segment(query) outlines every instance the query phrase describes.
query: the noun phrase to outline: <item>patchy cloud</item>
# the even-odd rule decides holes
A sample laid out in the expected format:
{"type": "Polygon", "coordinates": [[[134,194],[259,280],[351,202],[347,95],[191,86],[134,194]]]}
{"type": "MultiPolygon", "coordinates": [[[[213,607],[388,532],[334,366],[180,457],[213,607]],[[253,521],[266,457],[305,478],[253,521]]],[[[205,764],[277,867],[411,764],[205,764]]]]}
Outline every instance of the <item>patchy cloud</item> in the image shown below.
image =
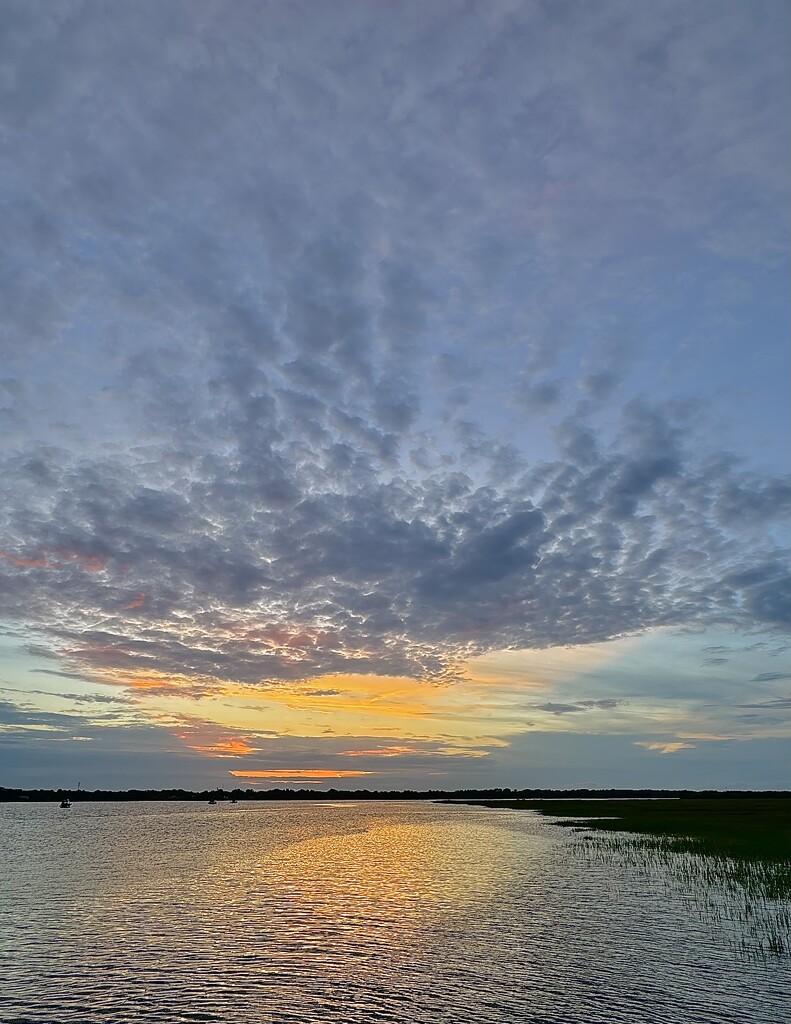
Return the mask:
{"type": "Polygon", "coordinates": [[[774,710],[783,711],[791,708],[791,697],[783,697],[762,701],[736,705],[737,707],[746,708],[752,708],[770,711],[774,710]]]}
{"type": "Polygon", "coordinates": [[[668,742],[662,741],[636,741],[634,745],[643,747],[650,751],[656,751],[662,754],[666,754],[675,753],[682,750],[695,748],[695,744],[691,744],[681,741],[672,741],[668,742]]]}
{"type": "Polygon", "coordinates": [[[607,698],[595,700],[581,700],[574,703],[559,703],[555,702],[537,703],[529,705],[530,709],[544,711],[556,715],[562,715],[593,710],[614,710],[624,703],[620,700],[607,698]]]}
{"type": "MultiPolygon", "coordinates": [[[[328,479],[306,486],[302,463],[290,455],[293,439],[277,455],[278,476],[288,482],[288,499],[268,501],[250,481],[260,471],[258,450],[214,467],[204,479],[172,473],[152,490],[149,464],[80,461],[51,466],[45,489],[12,464],[4,479],[15,490],[4,525],[24,563],[28,551],[79,548],[81,557],[43,566],[4,562],[3,614],[34,627],[74,670],[171,674],[245,681],[305,679],[334,671],[442,677],[463,657],[497,648],[592,643],[658,626],[716,623],[783,628],[786,624],[784,558],[763,532],[736,540],[713,520],[726,482],[695,467],[696,460],[661,411],[633,404],[629,409],[630,440],[579,465],[568,458],[538,466],[502,488],[480,487],[460,472],[381,480],[384,463],[356,446],[328,479]],[[146,601],[126,598],[145,585],[146,601]],[[84,571],[94,560],[102,569],[84,571]],[[696,572],[688,572],[693,551],[696,572]]],[[[285,437],[289,422],[274,420],[285,437]]]]}

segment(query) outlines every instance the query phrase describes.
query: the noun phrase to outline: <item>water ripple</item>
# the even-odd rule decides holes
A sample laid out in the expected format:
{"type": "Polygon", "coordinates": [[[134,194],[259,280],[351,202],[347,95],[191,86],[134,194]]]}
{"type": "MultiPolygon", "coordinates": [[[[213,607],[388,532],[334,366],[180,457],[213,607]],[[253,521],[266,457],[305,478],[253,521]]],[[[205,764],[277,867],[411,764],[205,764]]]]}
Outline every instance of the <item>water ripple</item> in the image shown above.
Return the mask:
{"type": "Polygon", "coordinates": [[[6,1024],[119,1024],[123,1022],[227,1022],[238,1024],[357,1022],[532,1024],[722,1024],[772,1024],[784,1019],[784,981],[779,965],[740,960],[725,940],[720,944],[674,889],[570,855],[573,836],[530,814],[427,804],[389,802],[333,805],[256,803],[211,807],[193,804],[76,804],[67,813],[52,805],[0,806],[0,977],[0,1019],[6,1024]]]}

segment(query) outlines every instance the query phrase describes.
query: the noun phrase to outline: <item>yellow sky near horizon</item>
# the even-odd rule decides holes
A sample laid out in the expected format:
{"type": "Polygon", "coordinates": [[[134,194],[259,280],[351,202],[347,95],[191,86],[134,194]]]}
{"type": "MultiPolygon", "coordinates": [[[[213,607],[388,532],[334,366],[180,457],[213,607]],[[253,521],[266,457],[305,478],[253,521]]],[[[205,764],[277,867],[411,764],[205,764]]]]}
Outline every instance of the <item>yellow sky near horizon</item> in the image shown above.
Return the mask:
{"type": "MultiPolygon", "coordinates": [[[[388,748],[366,750],[370,756],[392,756],[414,753],[408,742],[419,741],[429,744],[438,755],[485,756],[492,748],[508,745],[508,738],[533,728],[536,712],[529,702],[551,693],[561,698],[564,687],[576,677],[619,656],[616,643],[593,647],[494,653],[466,662],[456,682],[437,682],[390,676],[333,674],[301,681],[259,685],[151,674],[114,673],[108,681],[124,687],[139,711],[172,730],[173,735],[192,749],[209,755],[231,757],[255,752],[263,740],[274,737],[298,737],[306,739],[346,738],[350,741],[372,738],[390,742],[388,748]]],[[[561,724],[550,718],[544,728],[557,728],[561,724]]],[[[344,753],[354,757],[358,752],[353,749],[344,753]]]]}
{"type": "MultiPolygon", "coordinates": [[[[729,655],[734,663],[732,703],[705,704],[706,686],[723,684],[721,664],[707,664],[707,652],[722,648],[700,645],[725,638],[657,631],[600,644],[526,651],[500,650],[469,660],[451,683],[361,674],[334,674],[297,681],[248,684],[208,677],[114,670],[78,675],[78,665],[63,664],[72,694],[64,693],[63,673],[50,670],[51,661],[40,661],[40,689],[26,691],[39,710],[65,716],[76,715],[97,736],[107,724],[151,728],[169,740],[168,748],[222,761],[233,771],[283,772],[297,784],[300,770],[315,772],[371,770],[383,779],[413,763],[427,777],[478,759],[499,760],[498,754],[529,732],[619,735],[649,752],[674,753],[712,742],[785,735],[782,722],[739,712],[738,647],[729,655]],[[662,673],[685,680],[675,696],[657,698],[654,677],[662,683],[662,673]],[[706,708],[707,728],[701,729],[700,707],[706,708]]],[[[62,725],[32,723],[26,728],[57,732],[62,725]]],[[[776,653],[767,650],[767,667],[776,653]]],[[[73,739],[89,739],[75,730],[73,739]]]]}

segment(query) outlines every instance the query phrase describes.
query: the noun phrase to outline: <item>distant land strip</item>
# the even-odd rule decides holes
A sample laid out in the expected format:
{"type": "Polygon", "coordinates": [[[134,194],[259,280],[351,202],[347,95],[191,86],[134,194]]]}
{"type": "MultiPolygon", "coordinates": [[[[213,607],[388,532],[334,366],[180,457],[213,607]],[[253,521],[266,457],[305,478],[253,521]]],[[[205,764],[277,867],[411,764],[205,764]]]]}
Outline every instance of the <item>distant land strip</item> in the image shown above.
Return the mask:
{"type": "MultiPolygon", "coordinates": [[[[591,800],[636,800],[741,799],[754,798],[771,799],[791,797],[791,791],[704,790],[616,789],[511,789],[507,788],[446,790],[370,790],[304,789],[296,790],[277,788],[262,790],[250,788],[199,790],[169,789],[90,790],[61,788],[55,789],[20,789],[0,786],[0,802],[36,802],[59,801],[67,796],[73,801],[155,801],[264,800],[442,800],[462,802],[474,800],[496,801],[591,800]]],[[[546,813],[556,813],[543,807],[546,813]]]]}

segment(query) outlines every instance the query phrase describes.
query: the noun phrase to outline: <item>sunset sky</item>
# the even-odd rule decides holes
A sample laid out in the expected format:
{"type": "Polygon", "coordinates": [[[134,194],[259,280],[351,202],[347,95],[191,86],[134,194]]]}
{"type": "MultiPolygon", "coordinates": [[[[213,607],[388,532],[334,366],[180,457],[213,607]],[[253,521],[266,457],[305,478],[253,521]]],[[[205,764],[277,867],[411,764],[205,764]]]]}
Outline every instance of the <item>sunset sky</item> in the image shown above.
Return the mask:
{"type": "Polygon", "coordinates": [[[789,4],[772,0],[276,0],[0,1],[0,200],[3,217],[0,312],[0,786],[87,788],[255,786],[388,789],[481,786],[787,788],[789,784],[788,335],[789,4]]]}

